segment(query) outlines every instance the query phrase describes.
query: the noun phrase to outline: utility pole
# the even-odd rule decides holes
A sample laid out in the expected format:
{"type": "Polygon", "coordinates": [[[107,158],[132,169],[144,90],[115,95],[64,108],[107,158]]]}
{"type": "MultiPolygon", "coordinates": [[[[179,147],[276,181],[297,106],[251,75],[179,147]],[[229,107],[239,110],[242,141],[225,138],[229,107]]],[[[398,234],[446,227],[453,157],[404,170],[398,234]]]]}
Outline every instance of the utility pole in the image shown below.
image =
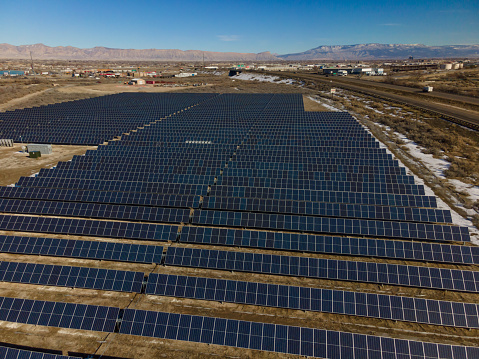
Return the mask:
{"type": "Polygon", "coordinates": [[[34,75],[35,77],[36,75],[36,73],[35,72],[33,62],[32,53],[30,50],[31,64],[32,71],[34,75]]]}
{"type": "Polygon", "coordinates": [[[204,50],[202,54],[203,56],[203,71],[205,68],[205,63],[204,54],[204,50]]]}

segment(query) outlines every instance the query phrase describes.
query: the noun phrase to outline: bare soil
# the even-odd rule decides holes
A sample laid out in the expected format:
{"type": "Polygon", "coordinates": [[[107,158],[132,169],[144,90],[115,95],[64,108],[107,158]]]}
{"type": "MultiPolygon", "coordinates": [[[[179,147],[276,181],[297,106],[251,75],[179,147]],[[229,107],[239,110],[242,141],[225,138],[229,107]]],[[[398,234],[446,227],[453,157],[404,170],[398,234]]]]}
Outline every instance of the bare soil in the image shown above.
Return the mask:
{"type": "Polygon", "coordinates": [[[6,186],[15,183],[23,176],[27,177],[39,172],[43,168],[51,168],[57,165],[61,161],[68,161],[72,159],[74,155],[81,155],[90,149],[96,149],[96,146],[81,146],[59,145],[52,145],[52,153],[43,155],[39,158],[29,158],[27,153],[22,152],[22,147],[27,144],[23,144],[15,143],[13,147],[0,147],[0,186],[6,186]]]}

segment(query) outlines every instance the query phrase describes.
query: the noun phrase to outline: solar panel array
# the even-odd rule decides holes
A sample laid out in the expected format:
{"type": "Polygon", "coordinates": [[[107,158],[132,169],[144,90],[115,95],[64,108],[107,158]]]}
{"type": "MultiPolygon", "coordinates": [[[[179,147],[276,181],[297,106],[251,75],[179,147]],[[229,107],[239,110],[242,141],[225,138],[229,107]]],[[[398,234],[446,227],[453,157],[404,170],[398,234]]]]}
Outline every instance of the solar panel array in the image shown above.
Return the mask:
{"type": "Polygon", "coordinates": [[[163,246],[142,245],[123,243],[92,241],[72,240],[57,238],[30,237],[20,236],[10,236],[0,235],[0,252],[35,255],[54,256],[76,258],[143,263],[161,263],[163,252],[163,246]]]}
{"type": "Polygon", "coordinates": [[[21,349],[13,348],[2,346],[0,346],[0,357],[7,359],[80,359],[79,357],[67,356],[40,352],[21,349]]]}
{"type": "Polygon", "coordinates": [[[193,248],[169,247],[167,253],[165,261],[165,265],[192,267],[245,272],[328,279],[333,280],[353,281],[384,284],[460,291],[479,292],[479,271],[475,271],[392,264],[357,261],[350,261],[292,256],[284,256],[256,253],[233,251],[223,251],[193,248]]]}
{"type": "Polygon", "coordinates": [[[145,294],[190,298],[215,301],[313,311],[361,316],[457,327],[479,328],[479,305],[472,303],[461,303],[396,296],[313,288],[240,281],[153,273],[149,276],[145,294]]]}
{"type": "MultiPolygon", "coordinates": [[[[54,169],[43,169],[34,177],[22,177],[14,187],[0,187],[0,230],[38,233],[43,236],[0,235],[0,251],[11,254],[38,255],[165,265],[257,273],[264,276],[281,275],[474,293],[479,292],[479,272],[467,265],[479,264],[479,248],[471,245],[468,228],[454,225],[450,211],[437,208],[436,197],[427,195],[425,190],[349,113],[305,112],[301,95],[247,94],[141,94],[127,93],[0,114],[0,137],[26,142],[99,145],[98,149],[58,164],[54,169]],[[423,262],[416,265],[322,258],[326,254],[423,262]],[[111,238],[109,242],[66,238],[44,238],[44,233],[59,236],[94,236],[111,238]],[[227,251],[207,249],[211,245],[261,249],[261,254],[231,248],[227,251]],[[311,252],[309,256],[267,254],[268,250],[311,252]],[[161,241],[164,246],[127,243],[123,240],[161,241]]],[[[216,279],[127,271],[9,261],[0,262],[1,281],[153,294],[350,315],[454,327],[478,328],[479,314],[477,304],[378,294],[216,279]]],[[[476,357],[477,349],[315,329],[128,309],[123,312],[116,308],[113,315],[91,327],[92,320],[71,327],[79,329],[114,331],[114,322],[121,323],[120,333],[332,358],[394,356],[403,358],[476,357]]],[[[60,320],[58,303],[42,302],[47,310],[38,324],[70,328],[60,320]]],[[[9,315],[9,298],[0,320],[23,322],[36,304],[13,299],[22,316],[9,315]]]]}
{"type": "MultiPolygon", "coordinates": [[[[181,314],[128,309],[121,311],[117,308],[98,306],[0,297],[0,320],[19,323],[74,329],[90,330],[110,333],[115,332],[115,325],[119,325],[118,333],[125,334],[179,340],[276,352],[325,358],[371,358],[386,357],[417,358],[460,358],[473,359],[479,355],[479,348],[416,341],[301,327],[181,314]]],[[[33,358],[49,359],[66,358],[59,356],[38,356],[28,351],[6,350],[0,349],[0,353],[4,352],[33,358]]]]}
{"type": "Polygon", "coordinates": [[[67,218],[43,217],[8,215],[0,215],[0,230],[12,231],[33,232],[76,235],[89,236],[97,236],[118,238],[139,239],[162,241],[173,240],[177,237],[178,226],[159,225],[144,223],[138,223],[111,221],[101,221],[67,218]]]}
{"type": "Polygon", "coordinates": [[[479,354],[479,348],[473,347],[462,347],[405,340],[300,327],[244,321],[182,314],[126,309],[120,329],[120,333],[142,336],[190,341],[211,344],[233,346],[243,348],[277,352],[297,355],[312,356],[320,358],[468,358],[476,358],[479,354]]]}
{"type": "Polygon", "coordinates": [[[35,300],[2,297],[0,297],[0,320],[35,325],[49,326],[65,328],[109,332],[113,332],[116,324],[119,313],[119,308],[100,306],[35,300]]]}
{"type": "Polygon", "coordinates": [[[183,227],[179,241],[200,244],[233,246],[259,248],[277,250],[325,253],[332,254],[401,259],[420,261],[465,264],[479,264],[479,247],[437,243],[419,242],[352,237],[326,236],[292,233],[245,230],[221,228],[183,227]]]}
{"type": "Polygon", "coordinates": [[[57,265],[49,265],[29,263],[7,262],[2,261],[0,264],[0,281],[23,283],[42,285],[61,286],[76,288],[84,288],[102,290],[129,292],[140,292],[144,276],[144,273],[140,272],[123,271],[95,268],[65,266],[57,265]]]}
{"type": "Polygon", "coordinates": [[[10,138],[17,142],[29,142],[59,144],[92,145],[97,145],[122,134],[165,117],[170,114],[206,100],[215,95],[209,94],[190,94],[186,96],[175,96],[168,93],[161,97],[154,94],[123,93],[94,98],[5,112],[0,114],[0,138],[10,138]],[[148,111],[143,110],[148,105],[148,111]]]}

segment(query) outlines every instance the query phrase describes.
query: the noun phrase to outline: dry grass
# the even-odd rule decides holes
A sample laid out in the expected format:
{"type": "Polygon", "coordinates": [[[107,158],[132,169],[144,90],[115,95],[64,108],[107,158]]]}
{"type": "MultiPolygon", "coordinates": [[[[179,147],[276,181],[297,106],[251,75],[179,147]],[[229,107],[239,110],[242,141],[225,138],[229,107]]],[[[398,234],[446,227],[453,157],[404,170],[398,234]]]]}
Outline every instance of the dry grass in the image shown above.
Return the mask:
{"type": "Polygon", "coordinates": [[[472,69],[444,71],[435,71],[431,73],[425,73],[421,71],[412,73],[408,77],[402,78],[398,78],[391,74],[389,74],[383,78],[383,82],[398,85],[415,88],[421,88],[425,85],[428,84],[433,86],[435,91],[439,91],[448,93],[475,97],[479,97],[479,87],[478,83],[479,79],[479,69],[471,68],[472,69]]]}
{"type": "Polygon", "coordinates": [[[475,186],[479,185],[479,133],[440,119],[430,117],[414,109],[405,107],[398,109],[397,105],[368,98],[351,98],[344,95],[335,97],[344,109],[358,116],[362,121],[367,122],[369,127],[379,124],[374,133],[382,142],[387,143],[391,150],[433,189],[436,195],[442,199],[452,208],[465,217],[469,218],[475,226],[479,226],[479,214],[470,215],[464,209],[473,209],[479,213],[479,203],[473,203],[468,194],[457,190],[451,185],[428,170],[416,160],[407,159],[407,153],[400,147],[405,144],[396,134],[401,134],[424,148],[423,152],[448,161],[451,166],[443,173],[447,179],[456,179],[475,186]],[[377,114],[372,108],[382,112],[377,114]],[[394,146],[398,151],[393,150],[394,146]],[[456,205],[461,202],[461,206],[456,205]]]}
{"type": "Polygon", "coordinates": [[[53,86],[45,81],[33,79],[24,81],[8,79],[0,79],[0,104],[4,104],[14,99],[28,95],[33,93],[42,91],[53,86]]]}

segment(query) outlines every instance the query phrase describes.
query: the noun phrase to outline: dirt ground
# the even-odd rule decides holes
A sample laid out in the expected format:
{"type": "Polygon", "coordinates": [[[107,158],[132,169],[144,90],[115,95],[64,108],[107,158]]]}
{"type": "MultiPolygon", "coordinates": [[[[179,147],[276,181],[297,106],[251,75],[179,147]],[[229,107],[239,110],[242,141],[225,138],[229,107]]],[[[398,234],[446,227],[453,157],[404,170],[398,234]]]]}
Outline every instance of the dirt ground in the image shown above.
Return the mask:
{"type": "Polygon", "coordinates": [[[15,183],[23,176],[27,177],[39,172],[43,168],[51,168],[57,165],[61,161],[68,161],[72,159],[74,155],[83,155],[88,149],[92,150],[98,148],[95,146],[80,146],[58,145],[52,145],[52,153],[50,154],[43,155],[39,158],[29,158],[27,153],[22,153],[22,147],[26,145],[15,143],[13,147],[0,147],[0,186],[7,186],[15,183]]]}
{"type": "MultiPolygon", "coordinates": [[[[438,326],[341,315],[209,301],[138,294],[0,282],[0,296],[89,304],[210,316],[308,327],[452,344],[477,346],[479,342],[479,330],[438,326]]],[[[64,354],[75,352],[131,358],[208,358],[212,357],[231,358],[259,357],[264,358],[290,358],[290,355],[179,341],[75,330],[53,328],[6,322],[0,322],[0,336],[4,342],[41,348],[62,350],[64,354]]],[[[478,293],[467,293],[307,278],[157,265],[58,257],[37,256],[0,253],[0,261],[12,261],[140,271],[147,275],[153,272],[259,282],[384,294],[464,302],[479,303],[478,293]]],[[[307,98],[318,92],[311,88],[264,82],[232,80],[225,75],[219,76],[199,76],[194,79],[180,79],[177,84],[191,84],[184,87],[140,87],[128,86],[113,80],[100,83],[73,82],[31,93],[25,91],[21,100],[0,101],[0,110],[35,106],[128,91],[162,92],[167,91],[193,92],[264,93],[302,93],[306,111],[327,111],[327,108],[307,98]],[[206,83],[200,87],[192,83],[206,83]]],[[[53,154],[31,159],[21,152],[21,145],[17,144],[12,148],[0,148],[0,185],[9,185],[16,182],[22,176],[29,176],[44,168],[50,168],[60,161],[65,161],[96,147],[74,146],[53,146],[53,154]]],[[[4,234],[158,245],[166,247],[170,245],[189,247],[337,259],[394,263],[436,267],[478,270],[477,266],[461,266],[360,257],[336,256],[317,254],[162,242],[139,241],[120,239],[0,231],[4,234]]]]}

